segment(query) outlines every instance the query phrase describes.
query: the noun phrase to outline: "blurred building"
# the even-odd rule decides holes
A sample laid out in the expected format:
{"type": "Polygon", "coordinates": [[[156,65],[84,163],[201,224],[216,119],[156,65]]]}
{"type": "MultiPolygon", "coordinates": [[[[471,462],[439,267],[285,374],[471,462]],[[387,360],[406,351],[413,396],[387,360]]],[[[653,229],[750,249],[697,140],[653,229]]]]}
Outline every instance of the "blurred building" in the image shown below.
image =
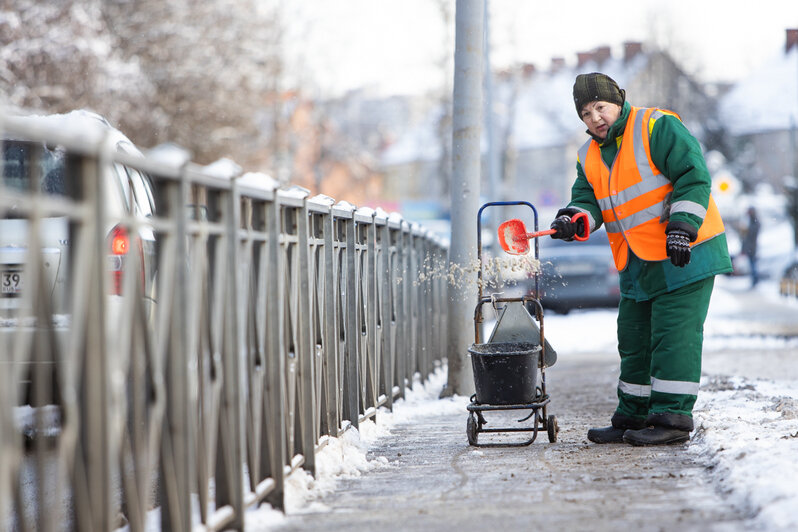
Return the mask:
{"type": "Polygon", "coordinates": [[[740,179],[750,187],[756,183],[763,182],[770,183],[777,190],[783,190],[785,176],[798,176],[798,29],[787,29],[784,49],[775,53],[773,57],[735,85],[721,100],[719,108],[719,117],[726,129],[729,148],[727,155],[734,163],[740,179]]]}
{"type": "MultiPolygon", "coordinates": [[[[667,53],[656,50],[648,51],[640,42],[626,42],[619,57],[614,57],[608,45],[578,54],[576,64],[568,66],[563,58],[554,58],[545,70],[529,64],[493,74],[493,143],[499,153],[499,190],[491,190],[487,165],[487,135],[483,143],[483,195],[486,200],[526,200],[542,207],[562,205],[570,195],[570,188],[575,176],[576,151],[587,138],[584,125],[577,115],[572,98],[572,87],[576,74],[600,71],[612,76],[627,92],[627,98],[633,105],[662,107],[680,113],[687,126],[701,139],[712,134],[716,113],[715,102],[667,53]]],[[[437,197],[445,210],[449,201],[447,188],[441,181],[451,163],[446,151],[451,138],[450,125],[447,121],[446,102],[437,102],[414,127],[408,129],[382,152],[381,168],[385,181],[384,191],[396,196],[397,200],[437,197]]]]}

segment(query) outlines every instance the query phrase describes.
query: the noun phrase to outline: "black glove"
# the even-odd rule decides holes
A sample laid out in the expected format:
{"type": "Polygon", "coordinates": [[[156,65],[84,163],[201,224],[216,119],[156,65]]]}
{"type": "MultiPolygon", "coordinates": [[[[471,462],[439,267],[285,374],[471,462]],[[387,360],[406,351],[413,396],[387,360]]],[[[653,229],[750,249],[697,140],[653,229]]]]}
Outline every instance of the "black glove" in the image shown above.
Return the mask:
{"type": "Polygon", "coordinates": [[[550,228],[557,231],[550,236],[554,239],[562,239],[568,241],[572,241],[577,233],[581,235],[584,234],[584,222],[581,218],[577,223],[572,222],[571,217],[580,212],[578,209],[568,207],[558,210],[556,219],[551,223],[550,228]]]}
{"type": "Polygon", "coordinates": [[[683,267],[690,262],[691,251],[690,246],[691,237],[687,232],[680,229],[672,229],[667,233],[666,242],[666,252],[673,265],[679,267],[683,267]]]}
{"type": "Polygon", "coordinates": [[[563,215],[556,218],[551,224],[550,228],[557,231],[550,236],[555,239],[562,239],[568,241],[572,241],[576,232],[576,225],[571,221],[571,217],[567,215],[563,215]]]}

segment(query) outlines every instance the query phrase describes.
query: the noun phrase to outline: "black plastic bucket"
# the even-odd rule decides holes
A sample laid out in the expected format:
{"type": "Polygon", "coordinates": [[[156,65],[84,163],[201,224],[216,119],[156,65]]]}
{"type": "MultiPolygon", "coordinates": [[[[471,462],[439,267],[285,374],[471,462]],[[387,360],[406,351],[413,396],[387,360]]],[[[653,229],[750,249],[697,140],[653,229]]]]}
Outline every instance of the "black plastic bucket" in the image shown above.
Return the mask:
{"type": "Polygon", "coordinates": [[[471,356],[477,403],[502,405],[517,404],[528,404],[534,402],[536,396],[537,378],[541,346],[533,343],[498,343],[473,344],[468,350],[471,356]]]}

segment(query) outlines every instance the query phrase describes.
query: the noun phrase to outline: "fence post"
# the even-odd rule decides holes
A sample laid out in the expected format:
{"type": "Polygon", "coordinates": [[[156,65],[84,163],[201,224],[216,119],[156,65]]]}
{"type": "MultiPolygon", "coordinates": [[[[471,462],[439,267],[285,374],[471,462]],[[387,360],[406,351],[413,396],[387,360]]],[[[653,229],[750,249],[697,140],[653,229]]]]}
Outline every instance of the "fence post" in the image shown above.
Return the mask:
{"type": "Polygon", "coordinates": [[[89,277],[86,311],[85,349],[82,359],[83,386],[78,390],[81,415],[80,434],[72,473],[73,477],[75,500],[75,529],[92,530],[109,530],[112,526],[108,410],[108,378],[105,317],[105,296],[106,286],[105,261],[99,250],[105,249],[105,238],[103,191],[105,183],[102,178],[103,164],[109,156],[106,146],[99,159],[82,158],[83,193],[89,196],[94,214],[90,235],[93,251],[89,265],[92,273],[89,277]]]}
{"type": "Polygon", "coordinates": [[[243,530],[244,524],[243,508],[242,437],[243,421],[240,394],[241,385],[240,360],[243,342],[238,324],[239,291],[238,286],[238,229],[240,225],[240,202],[238,196],[236,183],[233,179],[229,190],[225,191],[224,214],[224,237],[226,265],[223,323],[222,363],[223,371],[223,384],[218,426],[218,443],[215,473],[216,495],[216,507],[231,506],[233,511],[233,520],[225,525],[228,529],[243,530]]]}
{"type": "MultiPolygon", "coordinates": [[[[188,305],[187,277],[179,273],[174,276],[174,289],[170,291],[162,287],[158,289],[161,294],[172,294],[171,300],[160,299],[158,312],[167,316],[168,324],[162,333],[168,337],[163,369],[164,381],[165,407],[162,433],[170,435],[161,439],[159,467],[159,498],[161,502],[161,526],[163,530],[190,530],[190,496],[191,474],[194,455],[189,423],[189,399],[187,339],[189,333],[184,311],[188,305]]],[[[180,172],[179,182],[169,184],[161,190],[166,196],[158,206],[160,212],[164,212],[173,223],[175,256],[186,257],[188,234],[184,204],[189,194],[188,176],[185,165],[180,172]]],[[[173,265],[176,269],[181,262],[177,259],[173,265]]]]}
{"type": "Polygon", "coordinates": [[[399,261],[399,267],[401,282],[399,288],[399,299],[398,303],[400,319],[397,334],[397,364],[398,384],[400,388],[400,397],[404,398],[410,376],[409,373],[412,344],[411,340],[410,293],[412,280],[410,271],[410,226],[408,222],[403,220],[400,225],[398,237],[399,261]]]}
{"type": "Polygon", "coordinates": [[[367,224],[366,262],[366,292],[365,319],[367,338],[367,348],[363,354],[364,358],[365,378],[364,392],[365,402],[364,411],[371,407],[377,408],[379,403],[379,369],[380,365],[379,350],[378,314],[380,310],[377,306],[377,257],[376,234],[376,222],[375,217],[372,213],[367,224]]]}
{"type": "Polygon", "coordinates": [[[393,288],[392,253],[390,220],[384,218],[384,223],[380,227],[381,262],[379,266],[382,273],[381,292],[381,333],[382,372],[379,376],[382,390],[386,398],[386,408],[392,409],[393,399],[394,351],[395,325],[393,312],[395,301],[393,288]]]}
{"type": "Polygon", "coordinates": [[[339,362],[337,329],[339,321],[337,299],[337,285],[335,228],[334,217],[332,213],[332,202],[328,202],[326,211],[322,216],[321,228],[323,237],[323,252],[322,256],[324,276],[323,305],[320,316],[322,331],[323,353],[323,370],[324,409],[322,413],[322,426],[324,433],[336,437],[340,426],[340,405],[338,399],[338,367],[339,362]]]}
{"type": "Polygon", "coordinates": [[[304,460],[303,468],[315,475],[315,446],[317,439],[317,429],[314,364],[315,350],[312,340],[313,336],[312,323],[310,316],[311,303],[310,284],[309,235],[309,216],[307,204],[307,196],[304,196],[301,207],[297,207],[297,268],[298,276],[297,343],[296,348],[300,401],[300,440],[299,444],[304,460]]]}
{"type": "Polygon", "coordinates": [[[273,508],[284,510],[284,467],[287,463],[285,400],[285,366],[286,350],[283,335],[285,325],[284,304],[285,298],[284,267],[280,258],[280,215],[281,211],[276,194],[274,200],[265,204],[268,241],[266,249],[266,259],[272,267],[272,275],[267,277],[265,323],[266,333],[266,376],[264,416],[266,423],[266,461],[264,465],[265,473],[274,480],[274,488],[265,499],[273,508]]]}
{"type": "Polygon", "coordinates": [[[359,278],[357,265],[356,232],[356,223],[354,219],[354,212],[350,211],[350,217],[346,221],[345,233],[346,243],[345,259],[346,267],[346,304],[345,331],[346,345],[343,362],[345,370],[344,394],[345,392],[343,416],[357,429],[359,424],[359,387],[358,370],[360,334],[358,327],[358,307],[361,303],[358,296],[358,290],[359,278]]]}

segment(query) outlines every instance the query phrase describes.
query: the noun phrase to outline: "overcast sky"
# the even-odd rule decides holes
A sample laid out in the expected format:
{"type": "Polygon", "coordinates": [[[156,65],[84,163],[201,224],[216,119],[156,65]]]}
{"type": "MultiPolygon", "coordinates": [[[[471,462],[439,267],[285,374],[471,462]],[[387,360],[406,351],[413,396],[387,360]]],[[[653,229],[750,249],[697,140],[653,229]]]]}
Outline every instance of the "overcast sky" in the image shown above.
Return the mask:
{"type": "MultiPolygon", "coordinates": [[[[706,81],[732,81],[744,75],[763,60],[783,50],[786,27],[798,28],[798,0],[761,0],[755,3],[732,0],[686,0],[615,2],[606,3],[584,0],[561,0],[555,3],[530,0],[490,0],[491,61],[495,69],[519,62],[535,63],[539,68],[547,68],[553,56],[564,57],[567,63],[574,64],[577,52],[608,44],[619,55],[623,41],[636,40],[666,45],[686,69],[706,81]]],[[[296,43],[297,69],[308,73],[326,94],[366,85],[384,92],[405,92],[441,86],[441,77],[452,75],[442,70],[441,60],[453,53],[451,42],[454,30],[454,20],[447,29],[435,0],[303,0],[286,4],[289,42],[296,43]]]]}

